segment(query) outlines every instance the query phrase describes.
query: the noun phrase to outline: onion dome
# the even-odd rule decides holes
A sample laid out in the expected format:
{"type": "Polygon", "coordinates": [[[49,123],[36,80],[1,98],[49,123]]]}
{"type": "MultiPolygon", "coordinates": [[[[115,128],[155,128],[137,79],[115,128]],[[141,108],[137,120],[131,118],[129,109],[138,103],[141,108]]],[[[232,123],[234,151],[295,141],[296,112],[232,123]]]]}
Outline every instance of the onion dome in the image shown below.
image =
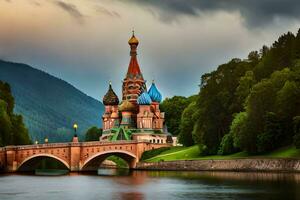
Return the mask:
{"type": "Polygon", "coordinates": [[[130,45],[138,45],[139,43],[138,39],[135,37],[134,32],[134,30],[132,36],[129,40],[128,43],[130,45]]]}
{"type": "Polygon", "coordinates": [[[124,111],[128,111],[130,112],[135,110],[135,106],[129,101],[128,100],[124,100],[124,102],[123,100],[120,106],[119,104],[119,111],[123,112],[124,111]]]}
{"type": "Polygon", "coordinates": [[[111,115],[111,118],[119,118],[119,114],[117,112],[113,112],[111,115]]]}
{"type": "Polygon", "coordinates": [[[151,86],[149,90],[148,91],[149,96],[150,96],[152,101],[155,102],[156,102],[160,103],[162,100],[162,96],[160,92],[158,90],[154,82],[155,81],[153,81],[151,86]]]}
{"type": "Polygon", "coordinates": [[[147,92],[143,92],[138,98],[137,101],[139,105],[150,105],[152,102],[151,98],[147,92]]]}
{"type": "Polygon", "coordinates": [[[115,93],[112,88],[111,83],[109,84],[109,88],[107,92],[103,98],[103,104],[106,105],[117,105],[119,104],[119,100],[117,95],[115,93]]]}

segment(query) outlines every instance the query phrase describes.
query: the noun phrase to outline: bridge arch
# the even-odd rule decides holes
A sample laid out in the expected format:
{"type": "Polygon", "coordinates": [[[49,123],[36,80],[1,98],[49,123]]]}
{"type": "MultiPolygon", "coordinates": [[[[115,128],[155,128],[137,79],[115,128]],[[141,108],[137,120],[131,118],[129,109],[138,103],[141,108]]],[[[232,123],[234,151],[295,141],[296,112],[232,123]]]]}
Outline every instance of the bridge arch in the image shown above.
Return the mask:
{"type": "Polygon", "coordinates": [[[22,165],[23,166],[30,161],[32,161],[32,160],[40,157],[41,158],[45,157],[48,158],[52,158],[57,161],[58,161],[64,165],[68,170],[70,170],[70,166],[68,162],[54,155],[50,154],[37,154],[30,156],[25,159],[18,165],[17,170],[17,171],[21,169],[22,165]]]}
{"type": "Polygon", "coordinates": [[[80,169],[82,171],[93,171],[97,169],[104,160],[108,157],[112,155],[115,155],[121,158],[126,161],[129,167],[130,168],[134,168],[137,161],[137,156],[132,153],[127,151],[119,150],[113,150],[109,151],[106,151],[95,154],[85,160],[80,169]]]}

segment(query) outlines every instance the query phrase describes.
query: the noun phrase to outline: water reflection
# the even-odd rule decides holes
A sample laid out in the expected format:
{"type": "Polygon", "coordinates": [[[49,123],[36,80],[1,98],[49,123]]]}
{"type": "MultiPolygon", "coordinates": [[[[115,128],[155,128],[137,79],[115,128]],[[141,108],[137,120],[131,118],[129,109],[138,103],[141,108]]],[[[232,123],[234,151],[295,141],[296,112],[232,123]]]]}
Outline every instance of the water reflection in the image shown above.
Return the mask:
{"type": "Polygon", "coordinates": [[[138,192],[126,192],[122,193],[118,194],[117,193],[116,198],[124,200],[141,200],[145,199],[144,195],[142,193],[138,192]]]}
{"type": "Polygon", "coordinates": [[[283,173],[261,172],[217,172],[201,171],[203,172],[195,171],[191,171],[193,172],[187,171],[180,172],[172,171],[161,171],[137,172],[139,171],[135,172],[140,175],[142,175],[138,173],[145,173],[153,177],[173,177],[187,179],[185,178],[192,179],[198,179],[225,180],[231,180],[252,182],[263,181],[272,181],[270,182],[279,181],[292,181],[298,183],[300,183],[300,173],[283,173]]]}
{"type": "Polygon", "coordinates": [[[101,176],[129,176],[131,172],[128,168],[100,168],[97,170],[97,174],[101,176]]]}
{"type": "Polygon", "coordinates": [[[227,172],[195,172],[137,171],[131,171],[123,175],[104,175],[71,173],[67,176],[51,177],[45,177],[29,175],[8,175],[0,176],[0,200],[10,199],[14,200],[29,199],[73,200],[92,199],[140,200],[149,199],[162,200],[209,199],[254,199],[258,200],[277,199],[300,199],[300,174],[290,173],[249,173],[227,172]]]}

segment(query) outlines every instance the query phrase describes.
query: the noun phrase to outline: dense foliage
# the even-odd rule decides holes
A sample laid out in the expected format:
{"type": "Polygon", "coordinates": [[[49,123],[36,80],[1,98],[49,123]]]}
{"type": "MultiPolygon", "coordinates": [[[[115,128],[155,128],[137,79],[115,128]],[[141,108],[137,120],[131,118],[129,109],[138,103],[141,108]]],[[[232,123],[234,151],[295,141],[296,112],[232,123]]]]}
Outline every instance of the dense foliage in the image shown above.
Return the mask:
{"type": "Polygon", "coordinates": [[[90,130],[89,128],[85,135],[85,141],[99,141],[99,139],[102,135],[102,129],[100,128],[98,128],[94,126],[95,127],[91,127],[90,130]]]}
{"type": "Polygon", "coordinates": [[[103,105],[98,101],[84,94],[66,82],[50,75],[42,71],[33,68],[27,65],[2,61],[0,59],[0,80],[4,81],[10,84],[15,101],[15,112],[22,115],[27,128],[33,141],[37,140],[42,143],[44,139],[47,136],[51,142],[60,142],[64,141],[68,142],[71,140],[74,133],[72,127],[75,122],[79,125],[77,133],[81,139],[84,139],[84,135],[87,129],[91,127],[99,124],[103,110],[103,105]]]}
{"type": "Polygon", "coordinates": [[[259,53],[255,51],[250,53],[247,60],[234,59],[226,64],[219,66],[217,70],[202,76],[201,87],[197,103],[198,113],[198,119],[193,133],[197,135],[197,143],[202,144],[206,147],[206,154],[216,154],[218,149],[220,154],[224,154],[233,153],[237,149],[246,151],[250,153],[261,153],[270,151],[283,146],[293,144],[293,139],[297,140],[296,134],[293,130],[293,118],[300,115],[300,31],[295,37],[292,33],[288,33],[282,36],[269,48],[264,46],[259,53]]]}
{"type": "Polygon", "coordinates": [[[194,139],[192,134],[194,126],[194,123],[196,119],[195,116],[196,116],[195,111],[197,110],[196,103],[194,100],[193,102],[188,105],[184,110],[181,116],[181,119],[179,129],[180,131],[178,137],[178,142],[184,145],[185,146],[190,146],[194,145],[194,139]]]}
{"type": "Polygon", "coordinates": [[[174,135],[177,136],[180,132],[179,128],[181,119],[181,116],[184,110],[196,97],[197,96],[192,96],[188,98],[181,96],[175,96],[171,98],[167,98],[161,103],[160,107],[163,112],[165,112],[165,122],[168,128],[168,131],[174,135]]]}
{"type": "Polygon", "coordinates": [[[300,148],[300,79],[300,29],[296,36],[289,32],[281,36],[271,47],[263,46],[259,52],[256,51],[250,52],[247,59],[243,60],[236,58],[225,64],[220,65],[215,71],[205,74],[201,77],[200,91],[194,103],[190,105],[183,103],[180,104],[185,109],[182,113],[181,118],[178,122],[178,117],[169,113],[169,117],[173,117],[167,125],[171,125],[176,129],[175,133],[179,133],[179,141],[183,144],[187,146],[197,143],[201,148],[202,153],[207,154],[229,154],[238,151],[246,151],[254,154],[268,152],[283,146],[294,144],[300,148]],[[171,121],[175,121],[179,126],[172,125],[171,121]]]}
{"type": "Polygon", "coordinates": [[[23,119],[21,115],[18,115],[13,112],[14,108],[14,99],[11,93],[10,85],[1,81],[0,82],[0,146],[13,145],[25,144],[29,144],[31,143],[28,132],[23,122],[23,119]]]}

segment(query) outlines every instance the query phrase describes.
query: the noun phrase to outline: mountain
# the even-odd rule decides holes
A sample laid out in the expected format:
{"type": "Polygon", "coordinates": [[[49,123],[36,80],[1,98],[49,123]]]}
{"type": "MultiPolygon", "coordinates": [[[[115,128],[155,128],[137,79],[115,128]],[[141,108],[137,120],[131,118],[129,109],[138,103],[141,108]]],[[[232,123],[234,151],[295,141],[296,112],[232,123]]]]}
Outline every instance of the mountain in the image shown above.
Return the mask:
{"type": "Polygon", "coordinates": [[[32,141],[38,140],[41,142],[46,137],[48,137],[50,142],[55,142],[70,141],[74,132],[72,129],[72,125],[76,122],[78,125],[78,134],[81,138],[86,130],[92,126],[97,126],[98,128],[101,124],[101,118],[104,108],[102,103],[87,95],[80,91],[70,84],[62,80],[40,70],[31,67],[25,64],[15,63],[0,60],[0,80],[1,80],[10,84],[15,101],[15,113],[20,114],[24,117],[25,124],[29,131],[32,141]]]}

